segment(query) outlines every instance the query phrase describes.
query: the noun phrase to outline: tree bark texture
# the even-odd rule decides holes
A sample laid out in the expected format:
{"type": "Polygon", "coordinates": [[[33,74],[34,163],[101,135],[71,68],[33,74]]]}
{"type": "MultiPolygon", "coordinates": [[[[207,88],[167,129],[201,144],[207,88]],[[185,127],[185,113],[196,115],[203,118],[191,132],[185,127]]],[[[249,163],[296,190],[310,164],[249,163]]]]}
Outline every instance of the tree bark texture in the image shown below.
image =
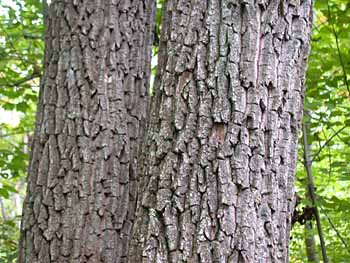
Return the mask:
{"type": "Polygon", "coordinates": [[[138,204],[129,255],[129,262],[267,262],[287,262],[289,235],[294,204],[294,180],[296,164],[298,134],[303,107],[304,77],[308,52],[312,14],[312,0],[270,0],[209,0],[168,0],[165,8],[159,58],[158,75],[151,107],[151,117],[140,175],[138,204]]]}
{"type": "Polygon", "coordinates": [[[48,8],[47,18],[46,47],[44,63],[45,69],[41,87],[36,124],[29,169],[27,197],[24,204],[19,255],[19,263],[78,262],[126,262],[128,243],[136,209],[136,196],[137,154],[145,123],[147,112],[154,9],[154,2],[150,0],[109,0],[103,1],[53,0],[48,8]]]}

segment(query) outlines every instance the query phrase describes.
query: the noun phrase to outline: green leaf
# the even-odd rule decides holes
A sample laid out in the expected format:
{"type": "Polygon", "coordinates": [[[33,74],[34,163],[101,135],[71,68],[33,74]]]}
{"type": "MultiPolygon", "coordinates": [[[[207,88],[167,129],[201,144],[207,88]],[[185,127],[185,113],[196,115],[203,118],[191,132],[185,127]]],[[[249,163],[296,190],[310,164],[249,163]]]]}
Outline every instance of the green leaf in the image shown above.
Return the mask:
{"type": "Polygon", "coordinates": [[[5,189],[1,187],[0,188],[0,196],[5,197],[3,198],[8,199],[9,197],[9,192],[5,189]]]}
{"type": "Polygon", "coordinates": [[[15,193],[19,193],[18,192],[13,186],[6,184],[5,184],[1,187],[4,189],[9,192],[15,193]]]}

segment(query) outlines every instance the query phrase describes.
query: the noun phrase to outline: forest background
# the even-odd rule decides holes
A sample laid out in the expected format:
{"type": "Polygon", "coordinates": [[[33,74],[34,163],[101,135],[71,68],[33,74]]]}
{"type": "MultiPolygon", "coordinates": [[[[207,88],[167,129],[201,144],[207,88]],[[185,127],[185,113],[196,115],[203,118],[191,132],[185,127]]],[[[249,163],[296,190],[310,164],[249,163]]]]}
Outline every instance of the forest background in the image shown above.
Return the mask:
{"type": "MultiPolygon", "coordinates": [[[[296,186],[299,203],[294,217],[296,221],[293,226],[290,243],[290,262],[306,262],[313,257],[317,262],[322,261],[320,238],[315,211],[317,209],[329,262],[350,262],[350,190],[350,89],[348,77],[350,73],[350,0],[316,0],[314,6],[314,16],[313,33],[311,42],[312,48],[308,63],[307,78],[307,87],[304,110],[303,128],[304,138],[300,133],[299,153],[296,186]],[[315,188],[316,202],[311,201],[309,190],[315,188]],[[304,157],[305,152],[310,156],[311,162],[305,162],[304,157]]],[[[37,98],[42,68],[44,45],[43,4],[38,0],[0,0],[0,263],[11,263],[16,261],[22,203],[26,187],[26,169],[28,164],[30,143],[33,132],[37,98]]],[[[155,32],[159,37],[162,5],[162,0],[158,0],[155,32]]],[[[157,36],[153,48],[152,71],[153,77],[157,67],[157,36]]]]}

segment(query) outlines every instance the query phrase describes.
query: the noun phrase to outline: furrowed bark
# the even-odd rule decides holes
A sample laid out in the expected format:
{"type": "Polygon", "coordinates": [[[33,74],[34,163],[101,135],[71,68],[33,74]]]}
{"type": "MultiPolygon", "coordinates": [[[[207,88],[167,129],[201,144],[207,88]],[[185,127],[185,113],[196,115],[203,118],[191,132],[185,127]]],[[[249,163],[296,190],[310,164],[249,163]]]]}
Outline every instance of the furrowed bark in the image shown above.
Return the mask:
{"type": "Polygon", "coordinates": [[[312,14],[310,1],[294,1],[274,0],[270,1],[200,0],[168,0],[165,9],[157,79],[151,109],[151,119],[144,150],[145,154],[140,173],[138,205],[129,256],[129,262],[287,262],[289,235],[294,204],[294,180],[296,165],[297,141],[303,105],[304,77],[308,52],[312,14]]]}
{"type": "Polygon", "coordinates": [[[19,263],[43,262],[125,262],[136,205],[136,172],[138,165],[137,156],[143,133],[147,113],[154,7],[154,1],[150,0],[135,1],[131,0],[119,1],[114,0],[98,1],[53,0],[49,6],[46,19],[47,25],[45,41],[46,47],[44,63],[45,70],[41,86],[35,132],[29,169],[27,196],[24,204],[19,253],[19,263]]]}

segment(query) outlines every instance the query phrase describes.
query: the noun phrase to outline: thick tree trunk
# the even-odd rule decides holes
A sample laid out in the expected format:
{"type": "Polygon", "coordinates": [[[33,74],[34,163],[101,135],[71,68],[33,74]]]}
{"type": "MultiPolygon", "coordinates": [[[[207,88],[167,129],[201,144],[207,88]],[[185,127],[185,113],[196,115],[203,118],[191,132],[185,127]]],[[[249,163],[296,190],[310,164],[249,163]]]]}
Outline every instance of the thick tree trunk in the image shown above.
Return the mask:
{"type": "Polygon", "coordinates": [[[164,15],[158,75],[155,93],[151,108],[151,120],[144,151],[147,155],[142,162],[137,213],[129,255],[129,262],[287,262],[289,234],[294,203],[294,179],[295,175],[298,133],[302,114],[304,86],[304,76],[308,52],[312,14],[310,0],[302,1],[273,0],[269,1],[193,0],[168,0],[164,15]]]}
{"type": "Polygon", "coordinates": [[[29,169],[28,192],[24,205],[19,256],[19,263],[78,262],[125,262],[127,253],[128,241],[133,222],[136,204],[136,185],[137,153],[147,112],[154,5],[152,0],[128,1],[107,0],[103,1],[66,1],[53,0],[48,8],[46,40],[45,69],[41,87],[36,126],[29,169]]]}

